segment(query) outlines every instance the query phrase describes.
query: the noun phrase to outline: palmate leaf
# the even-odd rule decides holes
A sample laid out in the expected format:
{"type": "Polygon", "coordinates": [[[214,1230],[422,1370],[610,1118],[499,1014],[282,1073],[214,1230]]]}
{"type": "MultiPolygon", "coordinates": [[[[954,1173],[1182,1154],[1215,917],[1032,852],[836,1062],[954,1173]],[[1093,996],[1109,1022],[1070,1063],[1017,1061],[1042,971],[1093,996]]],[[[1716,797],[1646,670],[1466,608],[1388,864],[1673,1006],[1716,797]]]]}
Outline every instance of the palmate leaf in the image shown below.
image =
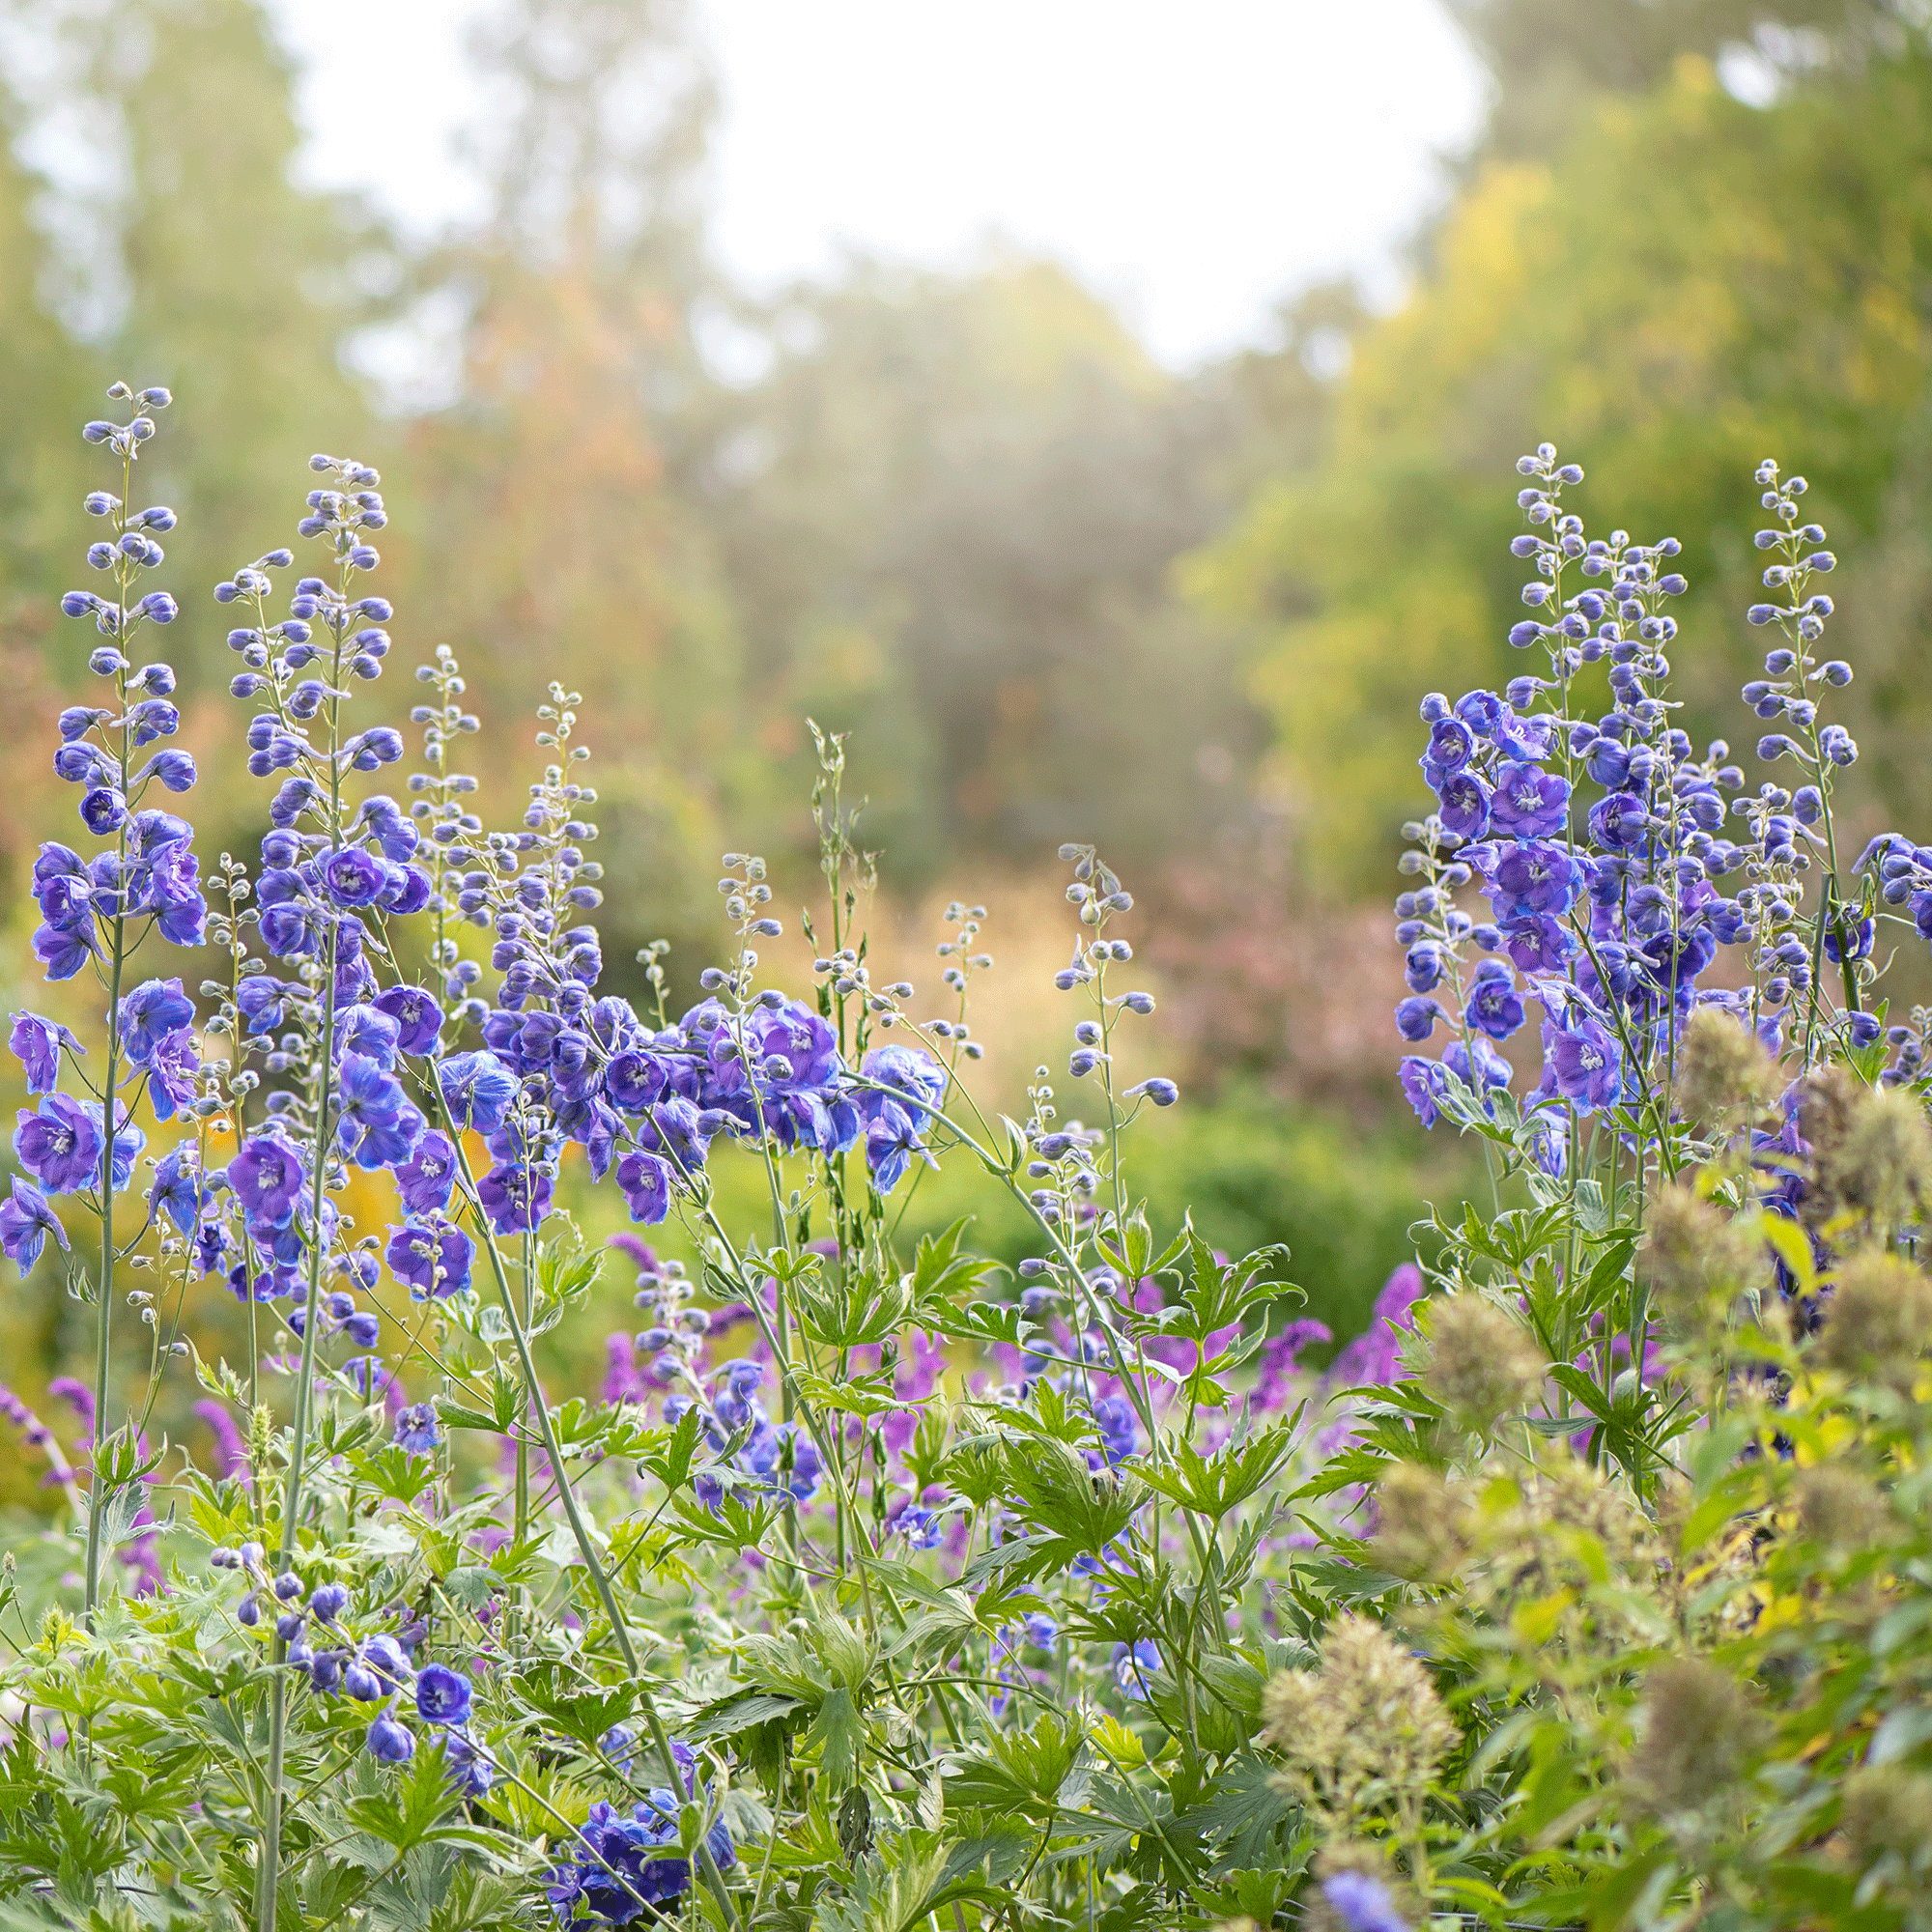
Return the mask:
{"type": "Polygon", "coordinates": [[[915,1254],[914,1265],[902,1284],[909,1289],[913,1318],[923,1326],[939,1329],[943,1321],[954,1318],[964,1298],[974,1297],[991,1276],[1005,1271],[1001,1264],[961,1250],[964,1238],[974,1217],[964,1215],[939,1234],[921,1236],[915,1254]]]}
{"type": "Polygon", "coordinates": [[[1034,1338],[1044,1331],[1039,1324],[1025,1319],[1018,1305],[977,1300],[960,1307],[938,1303],[919,1317],[923,1325],[949,1339],[970,1341],[983,1345],[1002,1344],[1028,1350],[1034,1338]]]}
{"type": "Polygon", "coordinates": [[[831,1349],[843,1350],[878,1345],[904,1325],[914,1301],[914,1281],[911,1275],[894,1283],[845,1276],[830,1285],[815,1274],[798,1277],[793,1288],[800,1322],[814,1339],[831,1349]]]}
{"type": "Polygon", "coordinates": [[[815,1747],[819,1753],[819,1775],[824,1783],[833,1790],[842,1789],[855,1776],[865,1751],[865,1722],[850,1691],[839,1686],[826,1693],[813,1721],[802,1741],[802,1749],[809,1752],[815,1747]]]}
{"type": "Polygon", "coordinates": [[[1024,1868],[1031,1856],[1038,1834],[1018,1825],[1005,1826],[998,1824],[948,1848],[945,1861],[925,1902],[928,1916],[951,1904],[977,1900],[996,1910],[1006,1902],[1008,1889],[1024,1868]]]}
{"type": "Polygon", "coordinates": [[[401,1853],[431,1843],[469,1845],[486,1852],[494,1850],[494,1839],[467,1822],[459,1787],[452,1781],[446,1762],[439,1751],[420,1750],[386,1791],[351,1798],[343,1809],[357,1830],[401,1853]]]}
{"type": "Polygon", "coordinates": [[[1237,1325],[1251,1309],[1295,1291],[1291,1284],[1267,1278],[1267,1270],[1287,1262],[1289,1250],[1278,1244],[1265,1245],[1237,1262],[1224,1266],[1189,1223],[1185,1231],[1192,1273],[1179,1307],[1165,1310],[1160,1321],[1161,1331],[1194,1341],[1204,1355],[1208,1336],[1237,1325]]]}
{"type": "Polygon", "coordinates": [[[1174,1443],[1163,1467],[1137,1465],[1142,1482],[1217,1522],[1267,1484],[1287,1461],[1293,1448],[1293,1422],[1286,1421],[1270,1427],[1237,1446],[1232,1443],[1206,1457],[1190,1442],[1174,1443]]]}
{"type": "Polygon", "coordinates": [[[1034,1532],[1042,1534],[1021,1567],[1022,1576],[1069,1565],[1081,1555],[1097,1556],[1127,1528],[1146,1494],[1139,1481],[1113,1471],[1091,1471],[1083,1452],[1054,1437],[1042,1435],[1026,1442],[1009,1442],[1004,1453],[1008,1489],[1018,1514],[1034,1532]]]}
{"type": "Polygon", "coordinates": [[[724,1698],[703,1707],[682,1730],[686,1742],[696,1744],[717,1738],[730,1737],[776,1719],[786,1718],[803,1707],[801,1698],[788,1694],[760,1691],[724,1698]]]}
{"type": "Polygon", "coordinates": [[[930,1909],[928,1902],[940,1885],[946,1866],[946,1849],[927,1833],[919,1833],[922,1843],[907,1842],[914,1834],[900,1838],[863,1864],[849,1892],[819,1901],[811,1921],[812,1932],[908,1932],[925,1918],[930,1909]]]}
{"type": "Polygon", "coordinates": [[[1207,1790],[1203,1801],[1177,1821],[1177,1833],[1199,1832],[1226,1844],[1226,1856],[1236,1865],[1270,1863],[1267,1851],[1279,1829],[1297,1817],[1299,1807],[1276,1780],[1272,1768],[1254,1756],[1242,1756],[1227,1767],[1207,1790]]]}
{"type": "Polygon", "coordinates": [[[828,1408],[868,1419],[907,1406],[906,1399],[896,1392],[895,1370],[882,1370],[871,1374],[838,1380],[808,1372],[796,1372],[794,1377],[800,1395],[818,1408],[828,1408]]]}
{"type": "Polygon", "coordinates": [[[629,1717],[636,1701],[634,1690],[629,1685],[603,1689],[585,1687],[582,1679],[555,1664],[537,1663],[508,1679],[508,1689],[516,1701],[588,1750],[595,1750],[603,1734],[629,1717]]]}
{"type": "Polygon", "coordinates": [[[1078,1781],[1084,1790],[1087,1758],[1085,1723],[1076,1713],[1062,1717],[1049,1711],[1025,1729],[991,1733],[981,1750],[952,1755],[944,1761],[945,1791],[954,1805],[982,1807],[997,1812],[1023,1811],[1043,1820],[1052,1817],[1062,1804],[1070,1782],[1078,1781]]]}

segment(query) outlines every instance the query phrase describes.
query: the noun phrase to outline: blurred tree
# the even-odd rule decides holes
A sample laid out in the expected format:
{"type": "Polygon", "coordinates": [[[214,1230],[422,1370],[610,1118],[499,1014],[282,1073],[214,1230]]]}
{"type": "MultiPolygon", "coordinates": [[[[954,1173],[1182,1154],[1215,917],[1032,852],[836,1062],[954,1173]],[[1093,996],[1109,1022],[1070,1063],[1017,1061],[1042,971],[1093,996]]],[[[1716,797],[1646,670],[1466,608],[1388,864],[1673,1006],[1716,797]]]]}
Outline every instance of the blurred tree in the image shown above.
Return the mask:
{"type": "Polygon", "coordinates": [[[473,156],[491,189],[489,217],[421,265],[417,301],[456,315],[449,400],[417,416],[396,468],[398,609],[412,645],[453,642],[490,734],[475,752],[486,773],[514,784],[533,762],[530,715],[552,678],[582,694],[605,836],[607,952],[617,965],[658,932],[694,933],[710,907],[709,880],[732,800],[755,781],[755,750],[743,728],[734,620],[713,566],[709,534],[668,480],[665,451],[710,387],[692,340],[692,315],[705,289],[699,172],[712,104],[710,83],[670,0],[513,0],[491,14],[475,38],[489,100],[473,156]]]}
{"type": "Polygon", "coordinates": [[[1847,623],[1842,645],[1861,667],[1851,722],[1867,754],[1852,775],[1866,819],[1923,823],[1932,806],[1920,639],[1932,592],[1924,547],[1932,410],[1932,60],[1919,43],[1820,76],[1761,110],[1725,95],[1706,63],[1686,56],[1652,96],[1598,102],[1552,162],[1490,161],[1440,228],[1436,266],[1404,309],[1359,336],[1328,460],[1299,480],[1264,487],[1236,530],[1189,566],[1194,594],[1259,639],[1253,686],[1277,726],[1275,773],[1287,791],[1307,867],[1332,890],[1379,887],[1402,821],[1418,808],[1416,696],[1432,683],[1455,693],[1532,668],[1503,643],[1523,574],[1505,549],[1516,526],[1514,456],[1547,436],[1590,471],[1577,505],[1593,523],[1682,537],[1692,585],[1674,660],[1692,727],[1747,740],[1752,723],[1735,696],[1759,649],[1747,626],[1756,460],[1771,451],[1813,479],[1816,512],[1850,565],[1834,586],[1847,623]]]}
{"type": "Polygon", "coordinates": [[[1556,10],[1538,0],[1444,0],[1448,11],[1492,76],[1495,90],[1483,146],[1487,153],[1548,154],[1563,147],[1574,130],[1577,114],[1603,93],[1642,94],[1663,82],[1680,55],[1747,57],[1766,88],[1833,61],[1848,62],[1890,37],[1905,10],[1885,0],[1579,0],[1556,10]]]}
{"type": "Polygon", "coordinates": [[[1035,864],[1065,838],[1100,838],[1125,862],[1163,857],[1211,824],[1251,733],[1218,631],[1179,608],[1168,583],[1173,559],[1211,531],[1229,500],[1257,374],[1251,367],[1197,386],[1157,370],[1111,311],[1053,265],[1012,258],[969,276],[923,275],[859,262],[832,285],[799,290],[765,319],[774,363],[763,379],[724,399],[693,484],[703,493],[746,640],[749,679],[774,751],[799,750],[798,717],[809,712],[833,728],[860,725],[874,804],[869,829],[893,849],[895,877],[926,877],[963,846],[1035,864]]]}

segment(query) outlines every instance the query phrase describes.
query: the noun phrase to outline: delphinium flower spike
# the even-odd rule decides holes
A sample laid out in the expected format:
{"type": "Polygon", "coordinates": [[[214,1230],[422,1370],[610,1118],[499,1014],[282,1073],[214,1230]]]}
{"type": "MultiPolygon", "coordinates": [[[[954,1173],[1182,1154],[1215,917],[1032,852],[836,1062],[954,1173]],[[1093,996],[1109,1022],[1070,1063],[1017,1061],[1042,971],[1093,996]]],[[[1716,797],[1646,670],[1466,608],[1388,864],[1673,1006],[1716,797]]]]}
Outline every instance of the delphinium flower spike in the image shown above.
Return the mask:
{"type": "MultiPolygon", "coordinates": [[[[175,670],[161,660],[137,665],[130,652],[148,626],[172,623],[178,608],[170,592],[140,589],[145,575],[165,561],[158,536],[175,527],[176,513],[161,504],[136,510],[131,502],[136,463],[172,398],[165,388],[114,384],[108,398],[131,411],[125,421],[93,420],[81,434],[118,465],[118,490],[90,492],[84,507],[108,531],[86,554],[107,589],[68,591],[61,601],[65,615],[91,620],[101,640],[88,660],[111,702],[69,707],[61,716],[55,773],[83,789],[78,814],[88,835],[106,846],[89,861],[64,843],[43,844],[32,876],[42,920],[32,944],[50,980],[68,980],[92,964],[105,995],[106,1048],[99,1089],[80,1075],[73,1036],[34,1015],[17,1015],[12,1040],[42,1101],[15,1131],[15,1151],[46,1194],[81,1193],[99,1219],[99,1261],[96,1282],[95,1472],[91,1486],[84,1607],[91,1625],[99,1596],[102,1525],[107,1498],[101,1470],[115,1435],[108,1428],[117,1193],[129,1184],[145,1136],[128,1122],[124,1087],[146,1088],[161,1120],[196,1100],[200,1073],[192,1006],[176,979],[127,987],[131,957],[151,932],[181,947],[203,942],[206,915],[188,824],[154,801],[156,793],[183,794],[196,782],[193,758],[172,746],[139,755],[179,730],[175,670]],[[57,1091],[64,1055],[91,1098],[77,1099],[57,1091]]],[[[68,1245],[56,1215],[15,1193],[12,1253],[29,1266],[48,1233],[68,1245]]]]}

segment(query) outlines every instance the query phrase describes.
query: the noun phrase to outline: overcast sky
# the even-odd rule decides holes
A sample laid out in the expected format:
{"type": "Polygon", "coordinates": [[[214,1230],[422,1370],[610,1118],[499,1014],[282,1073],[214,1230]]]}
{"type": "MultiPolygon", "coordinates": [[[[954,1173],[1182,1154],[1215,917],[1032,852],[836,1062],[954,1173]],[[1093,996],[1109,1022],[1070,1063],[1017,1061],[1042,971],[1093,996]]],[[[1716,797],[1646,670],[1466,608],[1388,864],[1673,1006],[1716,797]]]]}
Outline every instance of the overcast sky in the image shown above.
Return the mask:
{"type": "MultiPolygon", "coordinates": [[[[716,247],[726,268],[756,287],[831,266],[851,246],[941,266],[968,261],[992,237],[1058,256],[1117,302],[1163,359],[1178,365],[1264,334],[1272,305],[1298,285],[1346,267],[1388,286],[1390,251],[1437,192],[1436,156],[1467,138],[1481,108],[1481,80],[1432,0],[695,0],[722,84],[723,115],[713,165],[716,247]]],[[[345,34],[333,10],[276,0],[289,42],[305,62],[310,179],[369,188],[413,225],[463,213],[471,193],[450,142],[473,103],[461,48],[477,0],[394,0],[345,34]]]]}

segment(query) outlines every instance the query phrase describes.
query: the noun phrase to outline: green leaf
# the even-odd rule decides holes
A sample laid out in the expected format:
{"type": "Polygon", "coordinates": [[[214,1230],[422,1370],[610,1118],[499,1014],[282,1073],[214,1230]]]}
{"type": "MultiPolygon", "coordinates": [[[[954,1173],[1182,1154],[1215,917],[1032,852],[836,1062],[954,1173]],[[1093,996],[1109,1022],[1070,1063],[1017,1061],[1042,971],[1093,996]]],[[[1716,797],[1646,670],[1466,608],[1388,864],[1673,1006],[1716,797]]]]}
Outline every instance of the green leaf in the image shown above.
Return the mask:
{"type": "Polygon", "coordinates": [[[1149,1486],[1217,1522],[1266,1485],[1284,1465],[1293,1449],[1293,1429],[1284,1422],[1262,1432],[1238,1446],[1230,1443],[1207,1458],[1189,1441],[1175,1443],[1165,1467],[1139,1466],[1138,1473],[1149,1486]]]}
{"type": "MultiPolygon", "coordinates": [[[[938,1325],[934,1318],[954,1312],[961,1298],[975,1294],[992,1275],[1005,1271],[999,1263],[961,1250],[973,1217],[964,1215],[940,1234],[922,1236],[916,1250],[914,1265],[905,1282],[915,1318],[929,1327],[938,1325]]],[[[1014,1165],[1025,1158],[1025,1136],[1009,1122],[1006,1122],[1020,1151],[1014,1165]]]]}
{"type": "Polygon", "coordinates": [[[864,1752],[864,1723],[850,1692],[841,1687],[829,1690],[802,1746],[820,1750],[820,1776],[831,1789],[841,1789],[855,1776],[864,1752]]]}

